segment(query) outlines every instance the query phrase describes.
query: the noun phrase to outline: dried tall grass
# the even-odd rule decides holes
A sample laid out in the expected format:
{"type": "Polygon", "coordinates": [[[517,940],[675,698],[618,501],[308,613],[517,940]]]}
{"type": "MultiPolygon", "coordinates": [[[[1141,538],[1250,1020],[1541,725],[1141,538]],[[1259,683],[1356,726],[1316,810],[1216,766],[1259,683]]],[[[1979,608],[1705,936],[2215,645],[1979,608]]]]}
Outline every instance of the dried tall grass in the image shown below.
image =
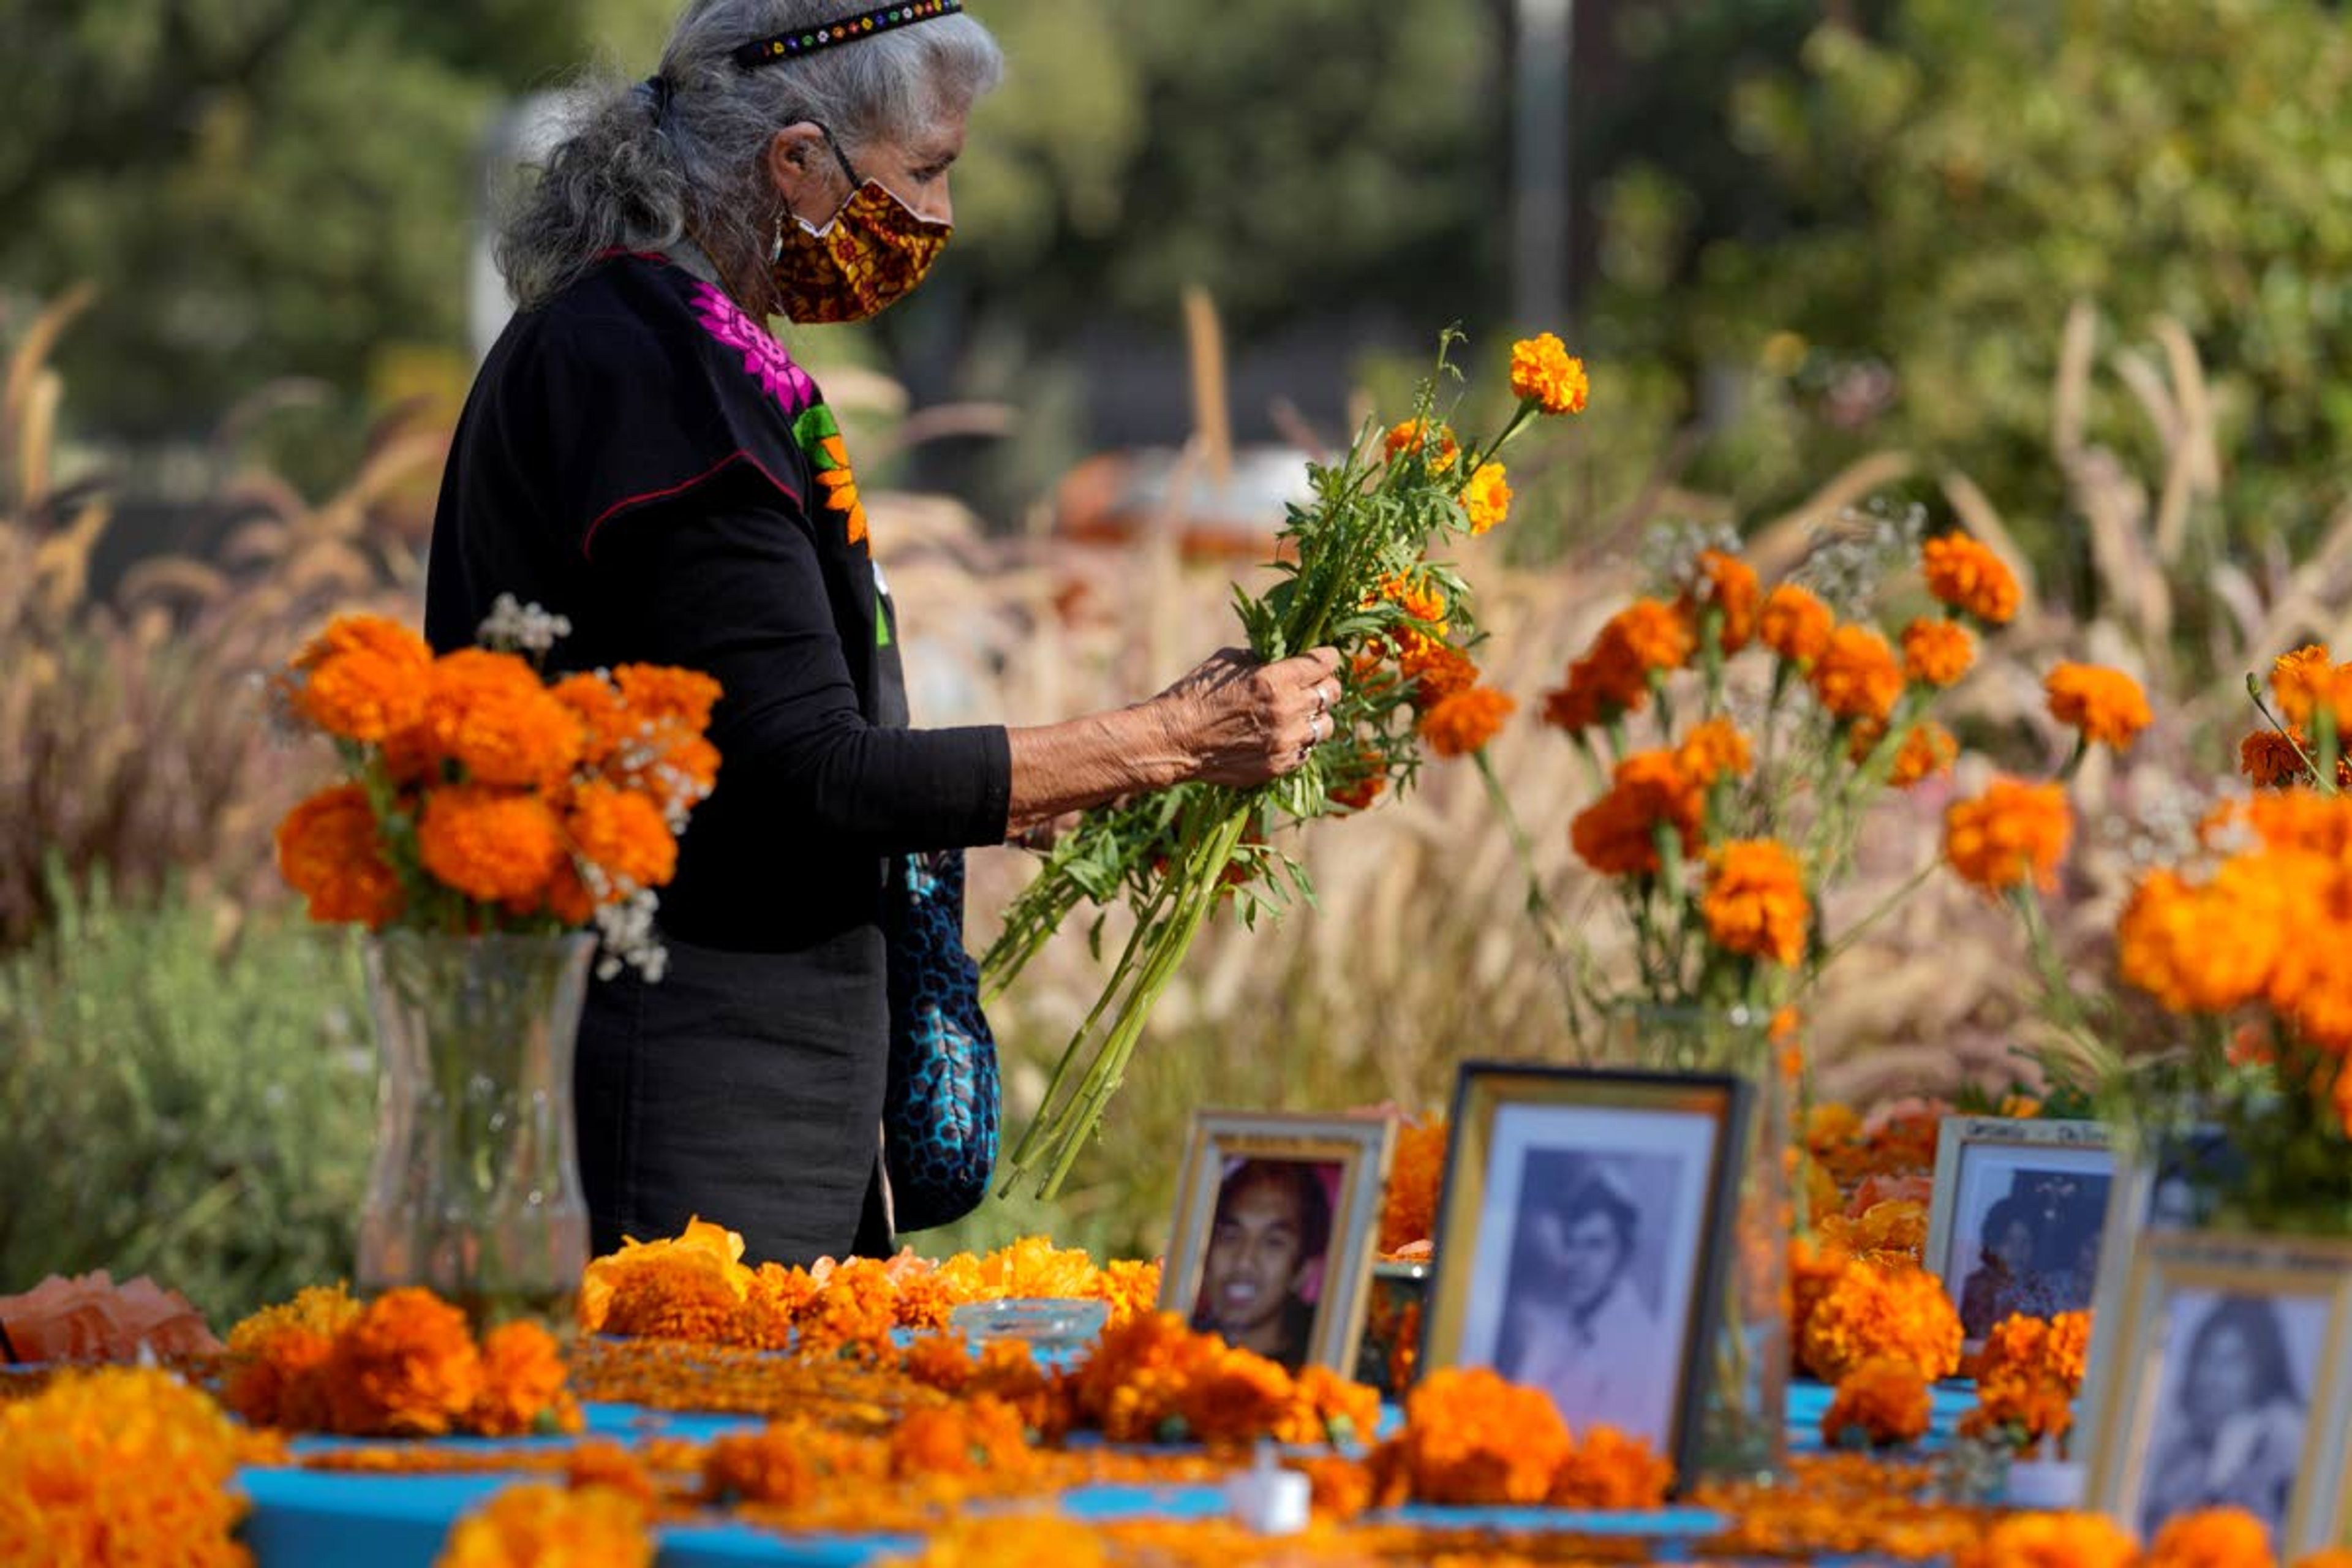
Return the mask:
{"type": "Polygon", "coordinates": [[[286,771],[271,768],[260,680],[302,634],[335,606],[408,597],[399,584],[415,581],[415,558],[378,536],[386,497],[441,454],[440,438],[387,433],[350,483],[322,503],[312,504],[269,473],[232,474],[216,497],[236,522],[218,560],[159,555],[136,563],[106,595],[92,592],[91,559],[114,514],[102,483],[60,483],[57,426],[63,388],[48,360],[55,344],[90,300],[83,291],[49,304],[16,336],[0,385],[0,950],[24,943],[53,915],[51,867],[76,883],[102,869],[121,896],[146,896],[175,879],[236,895],[250,891],[266,864],[269,828],[289,798],[286,771]]]}

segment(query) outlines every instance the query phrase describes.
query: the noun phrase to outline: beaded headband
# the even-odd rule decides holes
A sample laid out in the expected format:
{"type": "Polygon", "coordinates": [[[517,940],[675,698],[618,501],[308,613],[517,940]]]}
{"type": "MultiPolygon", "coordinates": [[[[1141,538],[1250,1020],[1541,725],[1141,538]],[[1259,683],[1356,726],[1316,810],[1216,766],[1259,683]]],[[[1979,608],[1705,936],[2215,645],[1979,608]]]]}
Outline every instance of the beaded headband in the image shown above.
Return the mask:
{"type": "Polygon", "coordinates": [[[839,44],[859,40],[910,24],[946,17],[963,11],[963,0],[909,0],[906,3],[883,5],[814,26],[754,41],[733,50],[732,58],[740,67],[748,69],[802,56],[839,44]]]}

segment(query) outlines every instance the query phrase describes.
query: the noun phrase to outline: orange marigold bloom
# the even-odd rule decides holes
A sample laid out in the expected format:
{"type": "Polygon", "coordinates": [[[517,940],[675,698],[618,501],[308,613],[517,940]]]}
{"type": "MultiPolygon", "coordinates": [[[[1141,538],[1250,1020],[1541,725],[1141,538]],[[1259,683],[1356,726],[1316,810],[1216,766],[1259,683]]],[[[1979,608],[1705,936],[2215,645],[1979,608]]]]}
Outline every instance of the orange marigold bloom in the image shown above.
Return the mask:
{"type": "Polygon", "coordinates": [[[902,1369],[918,1384],[956,1394],[971,1383],[978,1369],[969,1342],[960,1336],[936,1333],[919,1337],[908,1345],[902,1359],[902,1369]]]}
{"type": "Polygon", "coordinates": [[[1212,1336],[1193,1332],[1173,1313],[1153,1313],[1106,1330],[1094,1352],[1077,1373],[1071,1389],[1076,1411],[1114,1443],[1145,1443],[1161,1440],[1179,1415],[1179,1405],[1192,1380],[1225,1351],[1223,1343],[1212,1336]]]}
{"type": "Polygon", "coordinates": [[[679,668],[636,664],[618,666],[612,674],[629,710],[640,719],[658,723],[674,722],[696,731],[707,730],[722,690],[718,681],[699,671],[679,668]]]}
{"type": "Polygon", "coordinates": [[[1378,1249],[1384,1256],[1433,1237],[1437,1205],[1450,1144],[1450,1126],[1444,1119],[1404,1121],[1398,1132],[1380,1222],[1378,1249]]]}
{"type": "MultiPolygon", "coordinates": [[[[1275,1433],[1293,1406],[1297,1388],[1290,1373],[1280,1364],[1248,1351],[1222,1348],[1218,1353],[1184,1383],[1177,1400],[1177,1412],[1194,1439],[1213,1446],[1243,1446],[1275,1433]]],[[[1321,1434],[1299,1434],[1297,1440],[1316,1440],[1321,1434]]]]}
{"type": "Polygon", "coordinates": [[[1454,432],[1447,426],[1417,418],[1398,423],[1388,431],[1384,442],[1387,458],[1392,462],[1405,456],[1425,453],[1428,468],[1433,474],[1449,471],[1459,458],[1460,448],[1454,432]]]}
{"type": "Polygon", "coordinates": [[[641,736],[641,725],[613,680],[603,673],[591,671],[568,675],[548,689],[551,697],[571,710],[582,724],[582,763],[588,767],[601,770],[632,741],[641,736]]]}
{"type": "Polygon", "coordinates": [[[741,1236],[695,1217],[679,1237],[644,1242],[625,1239],[619,1251],[593,1259],[583,1272],[577,1308],[582,1332],[722,1343],[752,1289],[753,1272],[740,1264],[744,1245],[741,1236]]]}
{"type": "Polygon", "coordinates": [[[1769,839],[1727,843],[1709,856],[1710,874],[1702,909],[1711,941],[1727,951],[1793,967],[1803,956],[1811,911],[1800,863],[1787,847],[1769,839]]]}
{"type": "Polygon", "coordinates": [[[2062,663],[2046,678],[2045,688],[2050,713],[2059,721],[2079,730],[2087,742],[2105,744],[2118,752],[2128,747],[2154,720],[2146,694],[2138,682],[2121,670],[2077,663],[2062,663]]]}
{"type": "Polygon", "coordinates": [[[1964,1333],[1958,1315],[1938,1279],[1918,1268],[1882,1268],[1857,1261],[1848,1263],[1807,1315],[1801,1348],[1802,1363],[1816,1377],[1835,1384],[1864,1361],[1888,1356],[1906,1360],[1932,1383],[1958,1372],[1964,1333]]]}
{"type": "Polygon", "coordinates": [[[1696,649],[1693,626],[1678,607],[1658,599],[1639,597],[1618,613],[1605,626],[1601,637],[1618,641],[1637,666],[1647,671],[1666,672],[1685,668],[1696,649]]]}
{"type": "Polygon", "coordinates": [[[2274,695],[2286,719],[2294,725],[2307,726],[2319,704],[2333,698],[2335,668],[2329,648],[2325,644],[2313,644],[2280,657],[2273,663],[2271,684],[2274,695]]]}
{"type": "Polygon", "coordinates": [[[1748,738],[1730,718],[1717,717],[1698,724],[1675,751],[1675,763],[1685,777],[1701,787],[1709,786],[1724,776],[1744,777],[1753,769],[1753,750],[1748,738]]]}
{"type": "Polygon", "coordinates": [[[1958,746],[1957,739],[1943,726],[1930,721],[1916,725],[1906,733],[1895,755],[1889,775],[1889,784],[1896,789],[1909,789],[1931,777],[1950,773],[1958,759],[1958,746]]]}
{"type": "Polygon", "coordinates": [[[1446,1368],[1429,1373],[1406,1397],[1406,1429],[1396,1444],[1414,1500],[1432,1504],[1472,1507],[1540,1504],[1550,1493],[1556,1475],[1574,1452],[1570,1434],[1551,1399],[1539,1391],[1509,1384],[1487,1368],[1446,1368]]]}
{"type": "Polygon", "coordinates": [[[379,931],[399,916],[405,899],[397,875],[386,856],[377,819],[365,788],[353,783],[321,791],[293,808],[277,829],[276,847],[279,869],[287,883],[308,900],[310,919],[327,923],[359,923],[379,931]]]}
{"type": "Polygon", "coordinates": [[[2303,781],[2308,773],[2305,758],[2309,752],[2309,741],[2299,729],[2284,733],[2274,729],[2266,728],[2248,733],[2240,743],[2240,771],[2256,788],[2272,789],[2287,787],[2303,781]]]}
{"type": "Polygon", "coordinates": [[[646,1500],[620,1489],[597,1485],[572,1488],[529,1481],[501,1489],[483,1509],[460,1520],[452,1531],[435,1568],[652,1568],[656,1552],[646,1500]]]}
{"type": "Polygon", "coordinates": [[[298,658],[295,668],[308,673],[293,688],[296,710],[330,734],[368,744],[381,744],[420,722],[424,715],[433,665],[432,650],[415,632],[384,617],[367,616],[340,617],[298,658]]]}
{"type": "Polygon", "coordinates": [[[703,1496],[719,1503],[750,1502],[787,1507],[803,1506],[814,1499],[827,1479],[818,1470],[803,1441],[803,1429],[796,1423],[777,1420],[758,1433],[724,1435],[713,1441],[703,1465],[703,1496]]]}
{"type": "Polygon", "coordinates": [[[1439,700],[1423,711],[1417,727],[1433,754],[1449,759],[1463,757],[1483,750],[1501,730],[1517,705],[1511,698],[1494,688],[1479,687],[1439,700]]]}
{"type": "Polygon", "coordinates": [[[1645,1511],[1662,1508],[1674,1479],[1673,1466],[1644,1441],[1602,1425],[1588,1428],[1567,1461],[1556,1471],[1547,1506],[1586,1510],[1645,1511]]]}
{"type": "Polygon", "coordinates": [[[2273,1562],[2267,1524],[2243,1508],[2223,1507],[2175,1515],[2161,1527],[2143,1561],[2143,1568],[2270,1568],[2273,1562]]]}
{"type": "Polygon", "coordinates": [[[1685,856],[1696,856],[1705,795],[1682,772],[1673,754],[1660,750],[1634,753],[1617,763],[1611,790],[1571,821],[1570,841],[1578,855],[1597,871],[1608,876],[1655,875],[1662,869],[1656,831],[1662,826],[1671,826],[1679,835],[1685,856]]]}
{"type": "Polygon", "coordinates": [[[965,1476],[1015,1473],[1032,1467],[1034,1460],[1022,1417],[1012,1406],[984,1394],[947,1407],[919,1408],[907,1412],[892,1428],[887,1440],[890,1474],[901,1479],[930,1475],[965,1476]]]}
{"type": "Polygon", "coordinates": [[[568,1419],[576,1424],[578,1413],[564,1397],[568,1373],[558,1342],[542,1326],[527,1321],[513,1321],[492,1329],[481,1339],[479,1349],[483,1372],[482,1387],[467,1422],[472,1432],[489,1436],[520,1436],[551,1426],[561,1430],[568,1419]]]}
{"type": "Polygon", "coordinates": [[[1924,618],[1913,620],[1902,633],[1905,676],[1911,681],[1937,688],[1953,686],[1968,673],[1976,660],[1976,643],[1973,635],[1962,625],[1949,619],[1924,618]]]}
{"type": "Polygon", "coordinates": [[[1737,557],[1717,550],[1706,550],[1696,558],[1696,579],[1684,598],[1683,610],[1693,626],[1703,628],[1712,612],[1721,651],[1727,657],[1742,651],[1757,636],[1762,593],[1759,577],[1752,566],[1737,557]]]}
{"type": "Polygon", "coordinates": [[[367,1307],[336,1339],[327,1373],[332,1427],[346,1436],[435,1436],[448,1433],[472,1409],[483,1392],[484,1366],[463,1312],[423,1289],[404,1288],[387,1292],[367,1307]]]}
{"type": "Polygon", "coordinates": [[[1813,663],[1810,674],[1812,689],[1825,710],[1840,720],[1885,722],[1902,694],[1905,679],[1890,647],[1879,633],[1866,626],[1850,624],[1833,630],[1826,647],[1813,663]]]}
{"type": "Polygon", "coordinates": [[[1865,1359],[1854,1364],[1837,1384],[1833,1397],[1822,1420],[1822,1439],[1832,1447],[1841,1446],[1848,1432],[1858,1430],[1872,1447],[1896,1447],[1915,1442],[1926,1435],[1931,1426],[1933,1400],[1929,1384],[1911,1358],[1881,1356],[1865,1359]]]}
{"type": "Polygon", "coordinates": [[[1996,893],[2032,881],[2046,891],[2055,887],[2058,866],[2071,837],[2072,816],[2063,786],[2055,784],[2032,784],[2000,777],[1975,800],[1958,802],[1948,808],[1945,852],[1951,868],[1965,880],[1987,891],[1996,893]]]}
{"type": "Polygon", "coordinates": [[[1969,1560],[1969,1568],[2134,1568],[2139,1558],[2137,1545],[2129,1533],[2103,1515],[2085,1513],[2021,1513],[2005,1516],[1993,1524],[1979,1552],[1969,1560]]]}
{"type": "Polygon", "coordinates": [[[1430,643],[1410,655],[1402,663],[1402,673],[1414,682],[1413,700],[1416,705],[1425,709],[1474,688],[1479,681],[1480,670],[1467,654],[1447,643],[1430,643]]]}
{"type": "Polygon", "coordinates": [[[675,874],[678,847],[659,807],[644,795],[593,782],[573,792],[564,815],[564,831],[573,850],[593,865],[623,892],[666,886],[675,874]]]}
{"type": "Polygon", "coordinates": [[[1563,341],[1554,333],[1545,333],[1513,344],[1510,377],[1513,392],[1522,402],[1534,405],[1548,416],[1579,415],[1586,409],[1591,384],[1583,362],[1570,353],[1563,341]]]}
{"type": "Polygon", "coordinates": [[[1108,1568],[1112,1560],[1110,1542],[1099,1526],[1084,1523],[1054,1511],[962,1514],[929,1534],[917,1555],[900,1561],[902,1568],[977,1568],[999,1564],[1052,1564],[1055,1568],[1108,1568]]]}
{"type": "Polygon", "coordinates": [[[566,777],[582,755],[586,731],[572,708],[551,694],[530,665],[517,655],[476,648],[451,653],[435,663],[422,724],[437,753],[459,763],[473,783],[513,787],[552,785],[566,777]]]}
{"type": "Polygon", "coordinates": [[[2229,1012],[2264,994],[2294,930],[2280,885],[2253,860],[2226,862],[2210,883],[2192,885],[2169,869],[2158,868],[2141,882],[2127,902],[2117,927],[2118,962],[2123,977],[2179,1013],[2229,1012]]]}
{"type": "Polygon", "coordinates": [[[1811,592],[1795,584],[1777,584],[1765,598],[1759,617],[1759,634],[1765,646],[1781,658],[1801,668],[1809,667],[1827,650],[1836,623],[1832,612],[1811,592]]]}
{"type": "Polygon", "coordinates": [[[425,869],[440,882],[481,902],[534,903],[544,897],[565,857],[557,820],[544,799],[535,794],[476,785],[457,785],[430,793],[417,826],[418,853],[425,869]]]}
{"type": "Polygon", "coordinates": [[[1996,553],[1981,542],[1958,533],[1928,541],[1923,550],[1923,566],[1929,592],[1940,602],[1990,626],[2005,625],[2015,616],[2021,602],[2021,589],[2012,571],[1996,553]]]}
{"type": "Polygon", "coordinates": [[[1504,466],[1496,461],[1483,464],[1471,477],[1462,494],[1461,500],[1473,536],[1483,535],[1507,521],[1514,498],[1504,466]]]}
{"type": "Polygon", "coordinates": [[[1352,764],[1341,764],[1329,789],[1329,796],[1334,803],[1349,810],[1359,812],[1368,809],[1385,793],[1388,784],[1384,760],[1378,752],[1360,750],[1352,764]]]}

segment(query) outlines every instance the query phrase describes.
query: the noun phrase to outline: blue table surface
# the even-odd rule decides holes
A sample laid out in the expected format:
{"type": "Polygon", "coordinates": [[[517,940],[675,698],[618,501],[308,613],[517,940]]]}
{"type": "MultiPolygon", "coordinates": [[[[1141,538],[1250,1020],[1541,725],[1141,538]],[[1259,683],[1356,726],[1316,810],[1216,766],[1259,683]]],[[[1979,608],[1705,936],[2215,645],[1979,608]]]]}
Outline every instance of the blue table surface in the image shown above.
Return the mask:
{"type": "MultiPolygon", "coordinates": [[[[246,1534],[260,1568],[289,1568],[315,1563],[344,1568],[430,1568],[455,1521],[519,1478],[514,1475],[384,1475],[327,1473],[293,1468],[255,1468],[239,1479],[254,1506],[246,1534]]],[[[661,1529],[660,1568],[751,1563],[797,1568],[849,1568],[918,1548],[913,1538],[886,1534],[784,1536],[716,1519],[661,1529]]],[[[1430,1526],[1638,1536],[1686,1544],[1715,1531],[1720,1521],[1703,1510],[1675,1509],[1643,1513],[1574,1513],[1557,1510],[1415,1508],[1392,1515],[1399,1521],[1430,1526]]],[[[1130,1518],[1213,1519],[1225,1512],[1222,1494],[1215,1487],[1101,1485],[1079,1489],[1061,1498],[1059,1507],[1074,1518],[1108,1521],[1130,1518]]],[[[588,1435],[626,1439],[660,1436],[704,1442],[722,1433],[758,1429],[760,1418],[657,1411],[631,1405],[593,1405],[584,1409],[588,1435]]],[[[1820,1449],[1820,1421],[1832,1392],[1820,1384],[1799,1384],[1790,1387],[1788,1415],[1792,1447],[1800,1452],[1820,1449]]],[[[1930,1445],[1946,1440],[1975,1396],[1966,1384],[1937,1388],[1930,1445]]],[[[442,1445],[454,1449],[567,1446],[569,1438],[497,1443],[458,1439],[442,1445]]],[[[345,1440],[312,1438],[292,1445],[297,1457],[356,1446],[345,1440]]],[[[1383,1412],[1383,1431],[1392,1429],[1398,1415],[1392,1407],[1383,1412]]]]}

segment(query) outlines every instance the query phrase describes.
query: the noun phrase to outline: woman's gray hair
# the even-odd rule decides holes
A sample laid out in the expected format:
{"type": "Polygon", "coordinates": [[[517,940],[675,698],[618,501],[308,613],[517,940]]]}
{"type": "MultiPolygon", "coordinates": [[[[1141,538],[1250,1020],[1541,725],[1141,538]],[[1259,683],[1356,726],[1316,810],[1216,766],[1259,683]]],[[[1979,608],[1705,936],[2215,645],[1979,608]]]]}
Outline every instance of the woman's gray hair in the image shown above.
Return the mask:
{"type": "Polygon", "coordinates": [[[1002,76],[1002,56],[986,28],[966,15],[919,22],[793,58],[747,68],[732,57],[745,44],[832,21],[856,9],[857,0],[693,0],[675,27],[657,72],[671,90],[666,108],[646,84],[599,83],[582,90],[567,132],[501,223],[497,260],[520,310],[542,306],[609,249],[663,250],[691,232],[721,266],[763,252],[780,204],[767,169],[768,151],[778,130],[804,121],[824,124],[855,157],[861,146],[911,140],[939,120],[963,112],[1002,76]]]}

